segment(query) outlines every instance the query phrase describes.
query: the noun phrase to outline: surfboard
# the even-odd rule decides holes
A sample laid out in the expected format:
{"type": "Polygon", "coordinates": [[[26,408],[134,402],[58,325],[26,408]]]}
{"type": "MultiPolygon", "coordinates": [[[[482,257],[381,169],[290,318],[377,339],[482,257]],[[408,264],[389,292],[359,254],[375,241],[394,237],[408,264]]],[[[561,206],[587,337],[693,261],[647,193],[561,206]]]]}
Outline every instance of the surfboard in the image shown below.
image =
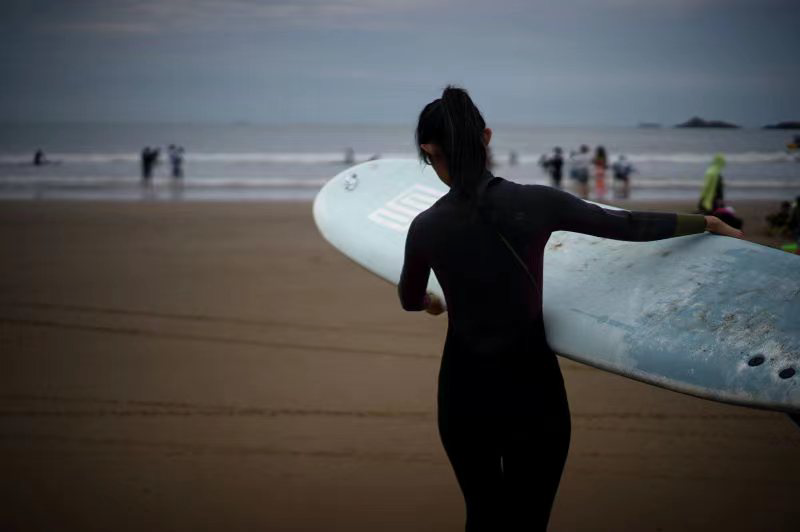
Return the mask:
{"type": "MultiPolygon", "coordinates": [[[[749,242],[708,233],[642,243],[622,242],[562,231],[553,233],[544,254],[543,313],[548,343],[560,355],[601,369],[675,391],[722,402],[793,413],[800,413],[800,260],[794,255],[749,242]]],[[[406,233],[412,219],[448,191],[432,169],[414,160],[384,160],[363,163],[341,172],[325,184],[314,199],[313,216],[322,236],[343,254],[375,274],[396,285],[402,268],[406,233]]],[[[427,290],[444,297],[433,273],[427,290]]]]}

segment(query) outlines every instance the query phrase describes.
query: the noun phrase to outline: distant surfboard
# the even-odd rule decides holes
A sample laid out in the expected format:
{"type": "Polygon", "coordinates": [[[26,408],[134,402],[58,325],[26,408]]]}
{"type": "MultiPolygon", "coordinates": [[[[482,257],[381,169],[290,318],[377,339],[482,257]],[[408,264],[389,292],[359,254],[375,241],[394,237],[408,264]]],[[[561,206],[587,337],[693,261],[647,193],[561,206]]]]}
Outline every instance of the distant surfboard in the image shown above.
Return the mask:
{"type": "MultiPolygon", "coordinates": [[[[643,243],[623,242],[566,232],[555,232],[547,243],[544,260],[543,310],[548,342],[555,351],[570,359],[668,389],[718,401],[792,413],[800,413],[800,261],[796,256],[746,241],[707,234],[643,243]]],[[[399,281],[408,226],[417,214],[429,207],[448,190],[431,169],[413,160],[380,160],[360,164],[338,174],[321,189],[312,205],[315,222],[324,238],[345,255],[377,275],[395,284],[399,281]]],[[[444,297],[434,274],[427,289],[444,297]]]]}

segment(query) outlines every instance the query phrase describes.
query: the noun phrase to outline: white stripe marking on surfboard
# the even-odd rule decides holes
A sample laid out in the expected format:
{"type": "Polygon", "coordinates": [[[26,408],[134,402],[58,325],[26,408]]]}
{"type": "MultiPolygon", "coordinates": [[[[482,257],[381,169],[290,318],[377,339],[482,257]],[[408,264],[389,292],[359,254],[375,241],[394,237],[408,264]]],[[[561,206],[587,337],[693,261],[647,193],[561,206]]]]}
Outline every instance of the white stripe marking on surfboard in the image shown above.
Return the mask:
{"type": "Polygon", "coordinates": [[[406,225],[409,221],[409,217],[403,214],[399,214],[390,210],[383,208],[379,208],[372,214],[380,214],[381,217],[387,217],[399,222],[402,224],[405,223],[406,225]]]}
{"type": "Polygon", "coordinates": [[[384,218],[388,214],[392,214],[382,209],[378,209],[369,215],[368,219],[378,224],[398,232],[405,232],[410,224],[410,221],[405,221],[401,223],[393,222],[384,218]]]}
{"type": "Polygon", "coordinates": [[[441,195],[439,191],[423,185],[416,184],[386,202],[384,206],[377,209],[368,215],[368,219],[378,224],[398,232],[405,232],[416,215],[433,205],[441,195]]]}

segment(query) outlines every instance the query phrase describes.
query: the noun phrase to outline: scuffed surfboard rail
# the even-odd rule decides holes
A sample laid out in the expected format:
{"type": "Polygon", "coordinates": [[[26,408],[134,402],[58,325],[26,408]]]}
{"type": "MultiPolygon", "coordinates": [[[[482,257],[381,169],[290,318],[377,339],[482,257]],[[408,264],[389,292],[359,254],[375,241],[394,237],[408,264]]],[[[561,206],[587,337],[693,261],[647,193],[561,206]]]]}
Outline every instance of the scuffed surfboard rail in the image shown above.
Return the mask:
{"type": "MultiPolygon", "coordinates": [[[[800,261],[796,256],[746,241],[706,234],[644,243],[622,242],[565,232],[555,232],[546,246],[544,266],[543,307],[548,343],[562,356],[611,372],[671,390],[721,402],[800,414],[800,261]]],[[[433,171],[414,160],[386,160],[362,163],[337,174],[319,192],[312,207],[316,225],[326,240],[361,266],[392,283],[398,282],[402,265],[406,233],[411,220],[447,191],[433,171]]],[[[442,296],[441,288],[433,274],[427,289],[442,296]]]]}

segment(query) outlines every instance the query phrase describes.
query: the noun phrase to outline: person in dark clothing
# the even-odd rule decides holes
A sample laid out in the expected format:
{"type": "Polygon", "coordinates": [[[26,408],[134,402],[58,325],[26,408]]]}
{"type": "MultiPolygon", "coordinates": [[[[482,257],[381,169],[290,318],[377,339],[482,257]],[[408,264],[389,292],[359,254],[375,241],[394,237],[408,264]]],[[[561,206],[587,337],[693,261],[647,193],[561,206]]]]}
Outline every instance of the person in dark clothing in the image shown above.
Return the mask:
{"type": "Polygon", "coordinates": [[[564,160],[562,154],[562,149],[559,147],[554,147],[553,154],[545,159],[543,165],[550,175],[552,186],[560,189],[562,180],[564,160]]]}
{"type": "Polygon", "coordinates": [[[152,148],[147,146],[141,151],[142,184],[147,187],[151,184],[153,169],[157,165],[160,152],[159,148],[152,148]]]}
{"type": "Polygon", "coordinates": [[[792,204],[786,200],[780,203],[780,211],[768,214],[765,218],[767,225],[767,232],[769,236],[791,236],[791,231],[788,224],[790,219],[791,209],[792,204]]]}
{"type": "Polygon", "coordinates": [[[791,205],[787,222],[787,226],[795,241],[800,245],[800,194],[791,205]]]}
{"type": "Polygon", "coordinates": [[[41,166],[47,163],[47,160],[44,151],[41,149],[37,149],[34,155],[33,160],[33,166],[41,166]]]}
{"type": "Polygon", "coordinates": [[[569,447],[570,419],[567,397],[557,359],[547,342],[542,315],[542,264],[545,245],[552,231],[564,230],[623,240],[648,241],[710,230],[734,236],[742,235],[711,216],[607,210],[548,186],[517,184],[492,175],[487,168],[488,148],[492,133],[464,89],[447,87],[440,98],[428,104],[420,114],[416,137],[421,159],[431,165],[450,191],[412,221],[407,235],[405,257],[398,290],[403,309],[441,314],[445,303],[425,290],[432,269],[445,293],[448,327],[439,375],[438,422],[441,439],[466,501],[466,531],[545,530],[569,447]]]}
{"type": "Polygon", "coordinates": [[[145,146],[142,150],[140,155],[141,171],[142,184],[146,186],[150,183],[151,174],[150,159],[150,153],[151,149],[149,146],[145,146]]]}

